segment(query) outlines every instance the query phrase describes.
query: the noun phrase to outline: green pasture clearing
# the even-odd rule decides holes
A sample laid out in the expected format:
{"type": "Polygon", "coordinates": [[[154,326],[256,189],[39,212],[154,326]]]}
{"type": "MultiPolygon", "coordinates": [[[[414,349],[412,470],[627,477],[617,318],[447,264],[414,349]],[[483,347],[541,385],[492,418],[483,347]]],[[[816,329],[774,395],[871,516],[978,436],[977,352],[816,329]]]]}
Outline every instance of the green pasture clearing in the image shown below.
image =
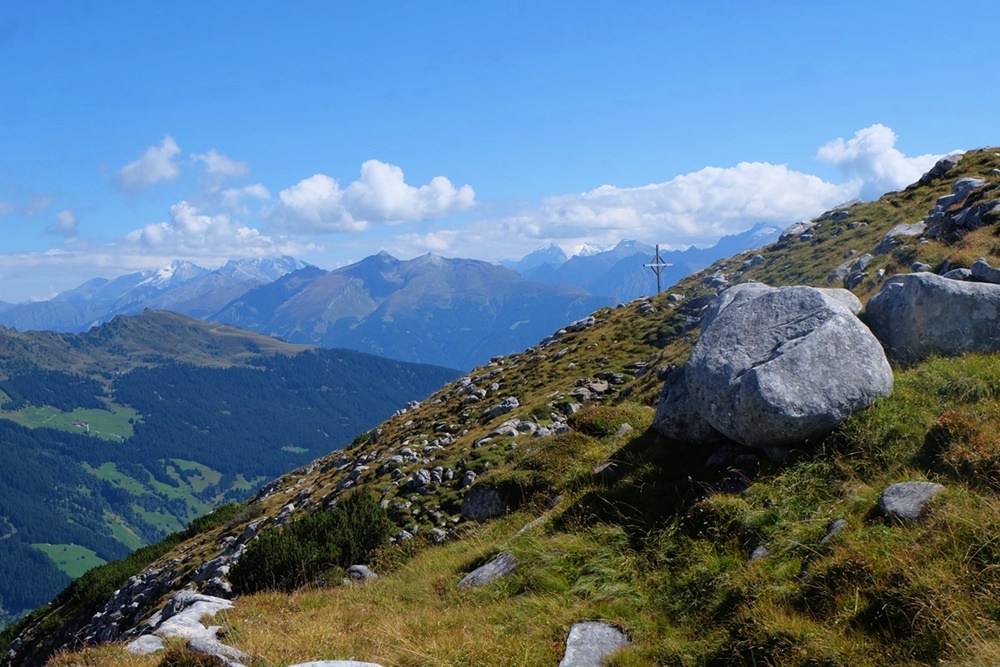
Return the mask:
{"type": "Polygon", "coordinates": [[[94,409],[76,409],[70,412],[64,412],[50,406],[28,406],[17,411],[0,412],[0,418],[8,419],[28,428],[50,428],[63,431],[86,434],[112,441],[123,442],[133,435],[133,422],[139,419],[139,415],[134,409],[111,403],[108,410],[94,409]]]}
{"type": "Polygon", "coordinates": [[[92,550],[83,546],[75,544],[59,544],[37,543],[32,546],[47,555],[59,569],[72,578],[76,578],[93,567],[105,564],[105,560],[101,558],[92,550]]]}

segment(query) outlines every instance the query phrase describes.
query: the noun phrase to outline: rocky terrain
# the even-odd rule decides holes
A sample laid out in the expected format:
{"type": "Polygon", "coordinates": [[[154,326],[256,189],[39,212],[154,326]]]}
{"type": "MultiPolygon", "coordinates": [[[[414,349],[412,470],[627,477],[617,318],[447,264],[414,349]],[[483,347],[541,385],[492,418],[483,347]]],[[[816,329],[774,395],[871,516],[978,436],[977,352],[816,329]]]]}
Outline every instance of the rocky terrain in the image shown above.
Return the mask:
{"type": "Polygon", "coordinates": [[[273,481],[236,513],[186,538],[136,571],[95,608],[78,605],[66,594],[19,626],[4,664],[38,664],[57,650],[80,650],[53,663],[155,664],[161,640],[235,664],[336,664],[348,658],[383,664],[597,664],[614,650],[611,664],[992,664],[1000,654],[1000,627],[995,612],[999,476],[995,408],[1000,400],[997,224],[1000,220],[1000,152],[985,149],[942,161],[915,185],[868,204],[856,203],[787,229],[778,243],[715,263],[657,297],[597,311],[517,354],[498,357],[364,434],[350,447],[273,481]],[[394,545],[367,568],[344,573],[345,585],[318,584],[302,592],[231,597],[228,571],[256,538],[360,490],[372,492],[395,523],[394,545]],[[313,608],[323,609],[322,624],[301,632],[286,622],[292,611],[303,627],[313,608]],[[204,626],[203,614],[220,610],[220,627],[204,626]]]}

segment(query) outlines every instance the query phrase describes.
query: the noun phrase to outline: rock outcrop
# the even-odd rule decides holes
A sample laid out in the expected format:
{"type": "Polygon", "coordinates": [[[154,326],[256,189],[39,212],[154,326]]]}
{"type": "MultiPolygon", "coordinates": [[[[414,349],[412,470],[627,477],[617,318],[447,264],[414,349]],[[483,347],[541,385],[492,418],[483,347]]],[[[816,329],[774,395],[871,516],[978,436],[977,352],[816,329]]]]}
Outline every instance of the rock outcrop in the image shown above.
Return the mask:
{"type": "Polygon", "coordinates": [[[911,363],[935,354],[952,355],[968,352],[1000,352],[1000,285],[948,279],[931,273],[913,273],[895,276],[887,281],[881,290],[868,303],[865,316],[870,328],[882,342],[891,358],[902,363],[911,363]]]}
{"type": "Polygon", "coordinates": [[[685,368],[684,378],[689,398],[676,386],[666,391],[667,405],[659,413],[656,428],[669,437],[706,443],[706,424],[734,442],[754,447],[777,447],[800,443],[824,434],[852,413],[868,406],[875,398],[887,395],[892,389],[892,373],[880,343],[856,316],[861,303],[847,290],[804,287],[774,288],[754,283],[740,285],[724,292],[705,314],[702,334],[685,368]],[[682,406],[682,410],[668,414],[670,400],[682,406]],[[694,410],[704,423],[691,415],[694,410]]]}

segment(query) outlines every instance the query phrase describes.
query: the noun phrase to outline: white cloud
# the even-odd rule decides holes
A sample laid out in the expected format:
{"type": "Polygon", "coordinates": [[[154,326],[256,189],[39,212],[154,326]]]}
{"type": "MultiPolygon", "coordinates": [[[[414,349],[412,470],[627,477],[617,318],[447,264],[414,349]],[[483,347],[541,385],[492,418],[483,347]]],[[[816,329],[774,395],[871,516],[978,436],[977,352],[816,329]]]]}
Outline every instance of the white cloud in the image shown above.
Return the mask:
{"type": "Polygon", "coordinates": [[[191,159],[195,162],[200,162],[204,164],[206,173],[215,176],[227,178],[235,178],[244,176],[248,174],[250,170],[248,165],[244,162],[232,159],[219,153],[213,148],[207,152],[200,154],[192,154],[191,159]]]}
{"type": "Polygon", "coordinates": [[[180,166],[176,159],[181,150],[172,137],[168,135],[157,145],[149,147],[139,159],[127,164],[118,172],[117,179],[118,187],[127,194],[136,194],[157,183],[174,181],[180,174],[180,166]]]}
{"type": "Polygon", "coordinates": [[[180,258],[266,256],[281,254],[297,254],[311,249],[312,245],[263,234],[258,230],[234,221],[225,213],[211,215],[205,213],[185,200],[171,206],[169,221],[149,224],[126,235],[125,245],[134,249],[149,251],[158,255],[180,258]]]}
{"type": "Polygon", "coordinates": [[[930,154],[908,157],[895,148],[897,137],[893,130],[881,124],[875,124],[857,131],[853,138],[846,141],[842,138],[834,139],[820,148],[817,154],[818,159],[834,164],[842,173],[856,184],[861,198],[874,199],[889,191],[898,190],[918,180],[944,154],[930,154]]]}
{"type": "Polygon", "coordinates": [[[78,222],[75,213],[68,209],[62,209],[55,214],[55,221],[49,228],[49,232],[69,238],[77,235],[78,222]]]}
{"type": "Polygon", "coordinates": [[[417,188],[406,184],[403,171],[400,167],[375,160],[368,160],[362,165],[360,178],[349,185],[344,194],[345,203],[355,217],[374,222],[401,222],[413,220],[437,218],[453,212],[470,208],[474,203],[474,191],[468,184],[456,189],[448,178],[441,176],[434,177],[429,184],[417,188]]]}
{"type": "Polygon", "coordinates": [[[396,223],[437,218],[470,208],[474,204],[475,196],[472,187],[467,185],[457,188],[446,177],[438,176],[419,188],[406,183],[402,169],[397,166],[375,160],[368,160],[362,165],[360,178],[342,189],[336,179],[321,173],[302,180],[295,185],[281,191],[278,196],[279,203],[268,211],[268,216],[278,228],[304,233],[364,231],[373,223],[396,223]]]}
{"type": "Polygon", "coordinates": [[[786,166],[760,162],[744,162],[728,168],[708,167],[659,183],[629,189],[606,185],[581,194],[556,196],[545,199],[537,209],[502,221],[503,233],[530,239],[533,247],[543,240],[563,240],[568,244],[591,243],[611,245],[622,239],[633,239],[679,247],[710,243],[724,235],[742,231],[760,221],[784,224],[816,215],[854,195],[853,188],[828,183],[815,176],[792,170],[786,166]]]}
{"type": "Polygon", "coordinates": [[[248,211],[243,202],[248,199],[254,199],[262,201],[267,201],[271,199],[271,194],[263,184],[258,183],[236,188],[228,188],[219,192],[223,206],[232,211],[243,213],[247,213],[248,211]]]}

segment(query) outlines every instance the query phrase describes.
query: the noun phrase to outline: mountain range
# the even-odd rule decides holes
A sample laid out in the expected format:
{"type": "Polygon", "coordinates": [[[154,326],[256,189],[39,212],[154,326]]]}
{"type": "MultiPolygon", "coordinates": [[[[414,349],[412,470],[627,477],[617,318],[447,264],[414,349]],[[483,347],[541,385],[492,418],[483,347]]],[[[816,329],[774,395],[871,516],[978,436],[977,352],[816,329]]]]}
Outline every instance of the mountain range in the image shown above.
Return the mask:
{"type": "MultiPolygon", "coordinates": [[[[404,261],[383,252],[330,272],[289,257],[255,260],[233,260],[213,271],[179,260],[159,270],[127,274],[112,280],[96,278],[46,301],[0,307],[0,325],[22,330],[83,331],[122,314],[137,314],[148,308],[169,310],[207,321],[226,323],[298,343],[352,349],[401,360],[468,369],[498,355],[514,353],[602,306],[628,301],[655,292],[656,280],[646,264],[652,260],[654,249],[634,241],[623,241],[610,250],[591,249],[568,259],[556,245],[541,249],[516,262],[500,266],[476,260],[444,258],[430,254],[404,261]]],[[[710,248],[660,252],[667,265],[661,277],[664,286],[727,255],[777,239],[778,228],[762,223],[744,233],[726,237],[710,248]]]]}

